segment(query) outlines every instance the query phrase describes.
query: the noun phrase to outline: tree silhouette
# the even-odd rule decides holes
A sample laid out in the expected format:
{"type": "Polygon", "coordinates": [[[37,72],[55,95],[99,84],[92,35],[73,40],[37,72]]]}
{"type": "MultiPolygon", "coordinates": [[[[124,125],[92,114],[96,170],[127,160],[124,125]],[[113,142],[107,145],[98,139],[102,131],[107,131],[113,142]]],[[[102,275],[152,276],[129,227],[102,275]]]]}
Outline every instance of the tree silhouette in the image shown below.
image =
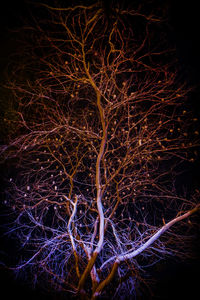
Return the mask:
{"type": "Polygon", "coordinates": [[[4,203],[10,210],[10,223],[8,231],[20,241],[24,256],[13,269],[17,270],[30,269],[35,277],[45,276],[56,287],[84,299],[95,299],[107,292],[110,298],[109,283],[115,282],[111,297],[122,298],[122,294],[133,295],[142,269],[153,264],[166,255],[177,255],[187,236],[188,218],[199,209],[197,191],[188,195],[177,191],[176,180],[184,162],[194,160],[193,152],[198,142],[198,132],[195,128],[196,119],[188,111],[184,103],[188,90],[178,79],[174,61],[164,42],[157,34],[162,23],[160,19],[151,13],[145,14],[142,9],[113,7],[109,20],[100,1],[88,6],[80,5],[65,8],[43,5],[45,18],[24,29],[23,59],[13,67],[10,77],[9,87],[13,92],[14,106],[10,121],[13,127],[1,149],[1,156],[14,170],[13,174],[8,180],[4,203]]]}

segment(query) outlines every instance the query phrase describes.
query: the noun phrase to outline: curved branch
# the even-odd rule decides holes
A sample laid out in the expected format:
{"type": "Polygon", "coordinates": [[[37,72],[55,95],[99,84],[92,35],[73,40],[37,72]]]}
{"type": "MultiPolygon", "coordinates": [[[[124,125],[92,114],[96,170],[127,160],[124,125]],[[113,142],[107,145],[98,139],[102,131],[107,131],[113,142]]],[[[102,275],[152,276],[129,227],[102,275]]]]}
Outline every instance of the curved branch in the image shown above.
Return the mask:
{"type": "Polygon", "coordinates": [[[131,259],[134,257],[135,257],[144,251],[149,247],[166,231],[173,225],[187,218],[198,211],[199,209],[200,211],[200,204],[193,209],[189,211],[184,214],[173,219],[160,228],[157,232],[150,237],[146,243],[145,243],[137,249],[132,251],[130,250],[129,249],[129,253],[125,253],[121,254],[118,256],[114,256],[110,258],[102,264],[102,265],[100,269],[101,271],[105,266],[106,265],[113,260],[115,260],[115,262],[122,262],[126,260],[131,259]]]}

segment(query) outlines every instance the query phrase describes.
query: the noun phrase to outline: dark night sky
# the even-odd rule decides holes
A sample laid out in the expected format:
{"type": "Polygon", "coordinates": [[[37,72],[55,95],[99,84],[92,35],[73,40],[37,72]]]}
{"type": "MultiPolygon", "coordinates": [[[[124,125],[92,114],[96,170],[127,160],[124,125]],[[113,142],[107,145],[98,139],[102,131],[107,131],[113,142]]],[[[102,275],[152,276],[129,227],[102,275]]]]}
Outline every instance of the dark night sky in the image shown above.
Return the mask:
{"type": "MultiPolygon", "coordinates": [[[[189,1],[165,0],[168,4],[169,10],[169,23],[172,29],[171,36],[176,45],[177,49],[178,58],[180,62],[181,69],[185,77],[191,85],[200,85],[200,76],[199,74],[200,66],[200,45],[199,41],[200,33],[200,18],[198,6],[198,1],[192,0],[189,1]]],[[[157,288],[155,292],[161,294],[160,298],[156,297],[152,299],[160,300],[177,299],[196,299],[198,292],[199,280],[199,273],[200,261],[186,264],[174,264],[172,265],[165,263],[160,266],[161,273],[159,273],[160,280],[157,288]]],[[[23,1],[18,0],[14,1],[7,0],[0,6],[0,65],[0,79],[3,78],[3,71],[9,60],[7,54],[11,54],[16,44],[11,39],[12,34],[9,33],[9,29],[15,28],[15,26],[23,23],[23,19],[26,14],[26,6],[23,1]]],[[[37,299],[47,300],[59,299],[58,297],[54,298],[49,297],[45,298],[43,294],[39,291],[32,291],[21,284],[15,282],[10,276],[0,269],[0,284],[1,294],[5,290],[5,299],[13,299],[13,294],[16,297],[26,298],[30,300],[37,299]]],[[[197,115],[200,117],[200,86],[199,86],[191,97],[191,102],[197,115]]],[[[162,0],[155,2],[158,3],[164,1],[162,0]]],[[[142,297],[140,299],[147,299],[142,297]]]]}

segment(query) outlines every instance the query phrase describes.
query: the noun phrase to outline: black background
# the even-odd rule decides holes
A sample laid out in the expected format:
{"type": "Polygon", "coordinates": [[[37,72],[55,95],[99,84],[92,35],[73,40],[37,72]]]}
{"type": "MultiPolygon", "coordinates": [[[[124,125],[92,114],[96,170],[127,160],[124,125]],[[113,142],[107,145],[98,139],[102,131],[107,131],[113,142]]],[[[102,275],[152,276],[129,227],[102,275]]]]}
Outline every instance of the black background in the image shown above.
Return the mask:
{"type": "MultiPolygon", "coordinates": [[[[200,77],[199,73],[200,69],[200,18],[198,6],[198,1],[193,0],[187,1],[172,1],[166,0],[166,5],[168,8],[168,21],[171,28],[171,39],[175,44],[182,74],[189,84],[196,86],[196,90],[191,94],[191,103],[196,115],[200,118],[200,77]]],[[[195,239],[193,247],[197,258],[195,261],[187,261],[183,263],[173,262],[169,260],[162,263],[155,269],[155,276],[157,280],[156,284],[152,285],[152,289],[154,296],[150,297],[150,295],[146,296],[142,295],[140,299],[192,299],[197,299],[199,292],[200,248],[199,241],[195,239]]],[[[31,6],[23,1],[10,1],[8,0],[0,5],[0,79],[3,80],[6,66],[9,61],[9,55],[15,50],[16,42],[12,39],[13,35],[10,30],[23,24],[23,20],[27,15],[27,11],[31,6]]],[[[52,299],[64,299],[58,294],[54,295],[43,292],[40,288],[32,289],[28,285],[23,283],[23,280],[15,280],[12,274],[4,269],[0,267],[0,288],[2,297],[6,299],[13,299],[13,296],[28,300],[35,299],[39,300],[52,299]]],[[[193,167],[192,174],[195,179],[198,177],[199,165],[197,162],[193,167]]],[[[158,5],[165,0],[153,1],[153,5],[158,5]]],[[[108,14],[109,12],[109,7],[107,4],[108,14]]]]}

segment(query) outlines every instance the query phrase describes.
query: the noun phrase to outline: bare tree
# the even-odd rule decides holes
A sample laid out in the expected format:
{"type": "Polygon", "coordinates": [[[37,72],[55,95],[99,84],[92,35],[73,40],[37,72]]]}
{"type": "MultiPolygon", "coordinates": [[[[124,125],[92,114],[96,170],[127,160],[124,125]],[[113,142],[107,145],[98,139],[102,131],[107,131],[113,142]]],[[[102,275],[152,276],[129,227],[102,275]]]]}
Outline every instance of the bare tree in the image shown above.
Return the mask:
{"type": "Polygon", "coordinates": [[[1,146],[2,157],[15,167],[15,172],[9,180],[5,203],[13,212],[11,218],[15,217],[9,228],[21,242],[25,254],[14,270],[31,268],[38,276],[45,273],[54,285],[84,299],[95,299],[102,295],[112,280],[116,283],[111,297],[123,299],[122,293],[133,295],[140,272],[146,266],[155,263],[167,254],[176,254],[183,238],[181,227],[186,228],[188,218],[199,209],[197,194],[191,194],[189,198],[177,192],[176,179],[183,162],[194,160],[193,151],[198,143],[198,132],[194,127],[195,120],[184,106],[187,90],[184,85],[178,81],[174,64],[170,62],[172,55],[167,50],[160,37],[154,35],[156,26],[161,26],[161,20],[150,13],[146,14],[140,9],[127,9],[115,6],[108,21],[105,15],[101,3],[97,3],[88,6],[80,5],[64,8],[44,6],[48,13],[48,18],[25,28],[25,40],[34,43],[23,46],[23,59],[14,69],[9,85],[14,95],[15,107],[11,121],[15,126],[8,138],[8,142],[1,146]]]}

